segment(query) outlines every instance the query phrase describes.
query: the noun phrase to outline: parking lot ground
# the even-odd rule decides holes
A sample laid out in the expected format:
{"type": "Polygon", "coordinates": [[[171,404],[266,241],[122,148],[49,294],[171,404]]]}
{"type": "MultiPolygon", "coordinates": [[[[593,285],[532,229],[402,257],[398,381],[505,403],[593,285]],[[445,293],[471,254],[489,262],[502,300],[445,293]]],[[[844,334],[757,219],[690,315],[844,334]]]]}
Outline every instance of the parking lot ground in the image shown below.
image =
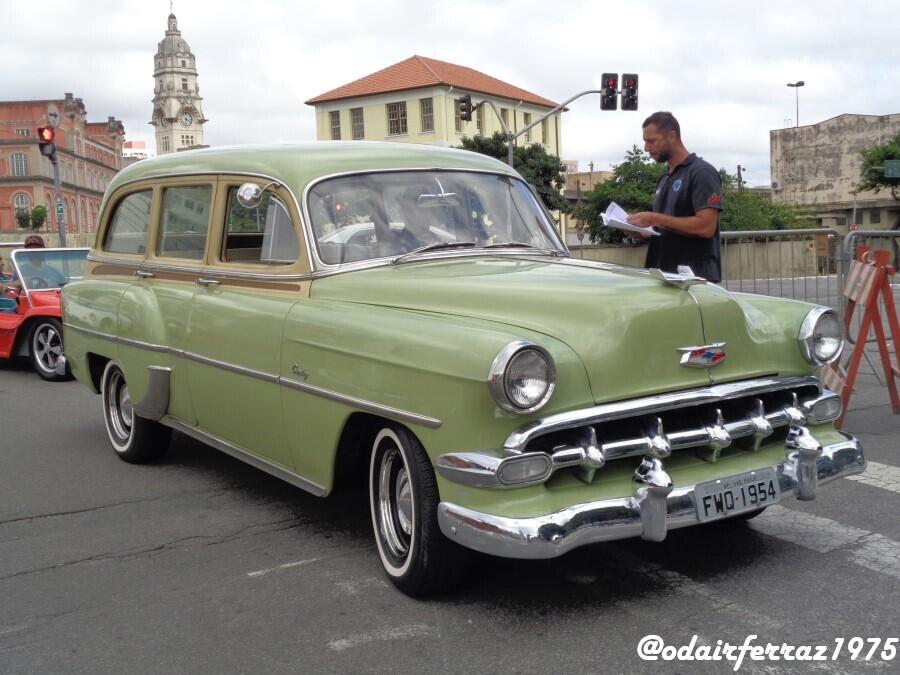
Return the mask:
{"type": "MultiPolygon", "coordinates": [[[[827,645],[831,654],[838,638],[887,638],[900,636],[900,416],[892,415],[886,391],[869,372],[861,376],[844,428],[862,439],[871,465],[865,475],[832,483],[812,502],[786,501],[744,525],[725,523],[675,531],[660,545],[636,540],[585,547],[554,561],[517,561],[480,557],[468,586],[451,595],[419,602],[401,595],[385,580],[373,548],[365,496],[348,492],[321,501],[179,434],[165,460],[140,467],[116,459],[107,442],[96,397],[78,383],[47,384],[20,364],[1,364],[0,379],[0,673],[532,673],[733,672],[731,662],[652,662],[639,660],[635,649],[644,635],[657,634],[669,645],[741,643],[754,634],[758,644],[827,645]]],[[[744,661],[740,672],[897,672],[900,660],[853,660],[846,649],[835,662],[744,661]]]]}

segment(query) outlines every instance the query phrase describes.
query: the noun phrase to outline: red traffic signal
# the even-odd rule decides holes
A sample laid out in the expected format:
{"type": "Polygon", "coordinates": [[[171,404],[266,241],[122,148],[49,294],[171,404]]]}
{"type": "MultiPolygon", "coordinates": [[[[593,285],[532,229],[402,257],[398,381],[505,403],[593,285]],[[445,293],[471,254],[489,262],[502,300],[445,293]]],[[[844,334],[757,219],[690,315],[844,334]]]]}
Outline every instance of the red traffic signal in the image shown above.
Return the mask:
{"type": "Polygon", "coordinates": [[[48,126],[37,128],[37,133],[41,154],[49,158],[54,162],[56,161],[56,147],[54,142],[55,136],[55,128],[48,126]]]}
{"type": "Polygon", "coordinates": [[[625,73],[622,78],[623,82],[622,103],[622,110],[636,111],[638,108],[638,75],[631,73],[625,73]]]}
{"type": "Polygon", "coordinates": [[[601,110],[617,110],[618,97],[618,87],[619,77],[617,73],[603,73],[602,78],[603,86],[601,96],[601,110]]]}

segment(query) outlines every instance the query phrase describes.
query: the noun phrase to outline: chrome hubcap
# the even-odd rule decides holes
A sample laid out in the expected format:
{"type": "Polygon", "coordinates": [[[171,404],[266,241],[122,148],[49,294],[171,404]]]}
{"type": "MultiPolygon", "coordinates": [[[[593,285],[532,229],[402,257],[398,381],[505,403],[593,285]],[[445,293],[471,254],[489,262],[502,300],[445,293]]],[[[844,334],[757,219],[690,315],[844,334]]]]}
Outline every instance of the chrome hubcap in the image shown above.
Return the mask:
{"type": "Polygon", "coordinates": [[[44,325],[39,328],[34,337],[32,348],[38,364],[43,370],[50,372],[54,370],[62,353],[62,341],[61,336],[55,328],[49,325],[44,325]]]}
{"type": "Polygon", "coordinates": [[[121,372],[117,371],[111,375],[108,385],[108,404],[107,413],[113,433],[122,442],[126,442],[130,437],[133,418],[133,411],[129,391],[121,372]]]}
{"type": "Polygon", "coordinates": [[[382,540],[390,552],[392,556],[402,560],[408,554],[413,530],[413,512],[412,493],[407,470],[403,457],[397,448],[391,448],[384,453],[381,459],[377,478],[378,492],[379,527],[382,540]]]}

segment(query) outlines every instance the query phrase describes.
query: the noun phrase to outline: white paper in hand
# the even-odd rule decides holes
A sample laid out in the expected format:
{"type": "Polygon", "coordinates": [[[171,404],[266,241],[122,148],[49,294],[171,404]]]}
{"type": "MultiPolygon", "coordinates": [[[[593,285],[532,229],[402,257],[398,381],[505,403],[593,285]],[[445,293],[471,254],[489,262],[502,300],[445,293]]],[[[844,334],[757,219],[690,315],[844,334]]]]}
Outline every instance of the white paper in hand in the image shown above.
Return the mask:
{"type": "Polygon", "coordinates": [[[602,219],[605,226],[616,228],[628,232],[657,236],[660,234],[654,227],[643,228],[627,223],[628,216],[627,212],[614,202],[611,202],[606,211],[601,214],[602,219]]]}

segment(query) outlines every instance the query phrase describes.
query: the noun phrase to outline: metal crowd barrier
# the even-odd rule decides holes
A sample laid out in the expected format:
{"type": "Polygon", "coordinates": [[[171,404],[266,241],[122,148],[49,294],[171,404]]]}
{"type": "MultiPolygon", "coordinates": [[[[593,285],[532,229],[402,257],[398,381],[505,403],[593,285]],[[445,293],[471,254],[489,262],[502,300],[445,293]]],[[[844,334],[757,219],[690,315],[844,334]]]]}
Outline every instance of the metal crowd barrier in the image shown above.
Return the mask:
{"type": "Polygon", "coordinates": [[[841,261],[840,233],[830,228],[721,232],[722,286],[732,291],[746,292],[795,299],[840,308],[843,268],[841,261]]]}

